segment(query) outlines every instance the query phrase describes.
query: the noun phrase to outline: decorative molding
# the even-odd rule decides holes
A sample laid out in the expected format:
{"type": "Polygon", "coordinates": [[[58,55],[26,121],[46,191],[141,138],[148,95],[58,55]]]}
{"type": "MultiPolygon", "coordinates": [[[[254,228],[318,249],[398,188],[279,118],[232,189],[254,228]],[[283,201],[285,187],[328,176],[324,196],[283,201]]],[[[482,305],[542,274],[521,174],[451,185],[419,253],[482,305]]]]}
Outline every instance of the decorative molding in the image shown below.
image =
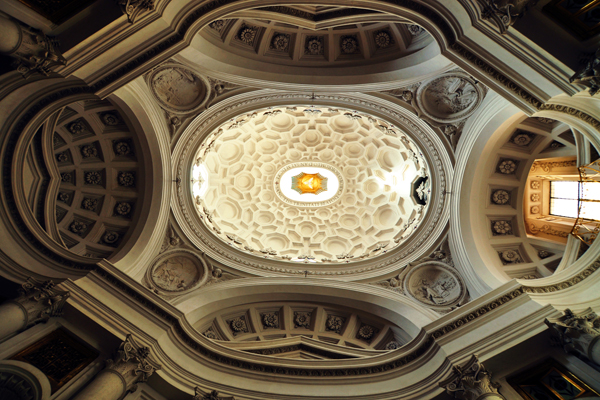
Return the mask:
{"type": "Polygon", "coordinates": [[[600,261],[596,261],[593,265],[575,277],[561,284],[535,288],[524,286],[519,287],[479,307],[475,310],[453,320],[432,332],[413,349],[399,358],[381,365],[371,366],[367,368],[319,369],[307,369],[265,365],[238,360],[218,353],[206,347],[184,329],[179,320],[164,308],[160,307],[136,290],[99,266],[95,271],[97,275],[117,290],[136,301],[140,305],[171,325],[177,337],[193,351],[214,361],[237,368],[271,374],[302,377],[326,377],[367,375],[396,369],[416,360],[430,349],[438,339],[468,325],[483,316],[516,299],[525,293],[546,293],[566,289],[582,281],[593,273],[600,265],[600,261]]]}
{"type": "Polygon", "coordinates": [[[123,12],[127,17],[129,22],[133,23],[143,14],[150,11],[154,10],[155,6],[155,0],[117,0],[117,3],[120,5],[123,12]]]}
{"type": "Polygon", "coordinates": [[[545,224],[541,227],[539,227],[533,223],[529,223],[529,229],[532,234],[536,235],[542,233],[553,236],[557,236],[563,238],[568,238],[570,234],[571,228],[570,226],[567,231],[562,231],[555,229],[549,224],[545,224]]]}
{"type": "Polygon", "coordinates": [[[597,119],[589,114],[575,108],[563,105],[557,104],[547,104],[543,104],[539,107],[539,111],[555,111],[567,114],[574,117],[579,119],[597,129],[600,129],[600,120],[597,119]]]}
{"type": "Polygon", "coordinates": [[[236,399],[232,396],[227,397],[225,396],[221,396],[218,391],[214,390],[210,392],[205,392],[198,387],[196,387],[195,390],[195,394],[193,398],[193,400],[234,400],[236,399]]]}
{"type": "Polygon", "coordinates": [[[577,167],[577,160],[569,160],[567,161],[557,161],[549,162],[535,161],[531,167],[530,172],[534,172],[538,170],[539,167],[543,172],[547,173],[551,172],[555,168],[560,168],[577,167]]]}
{"type": "Polygon", "coordinates": [[[492,66],[458,43],[453,43],[450,48],[466,61],[488,76],[494,81],[518,98],[520,98],[536,110],[542,110],[543,102],[500,72],[492,66]]]}

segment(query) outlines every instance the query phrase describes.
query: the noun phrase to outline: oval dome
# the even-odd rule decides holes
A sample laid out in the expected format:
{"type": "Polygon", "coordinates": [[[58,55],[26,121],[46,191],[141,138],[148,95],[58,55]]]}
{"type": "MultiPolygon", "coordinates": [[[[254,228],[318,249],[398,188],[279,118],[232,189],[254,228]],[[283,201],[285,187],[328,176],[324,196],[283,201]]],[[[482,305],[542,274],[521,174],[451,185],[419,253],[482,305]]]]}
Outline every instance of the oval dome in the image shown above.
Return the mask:
{"type": "Polygon", "coordinates": [[[234,118],[213,131],[200,146],[192,170],[192,192],[201,220],[219,239],[245,253],[286,262],[325,263],[349,263],[375,257],[402,245],[414,232],[426,213],[430,188],[428,164],[418,146],[397,127],[374,116],[349,110],[320,107],[294,106],[256,110],[248,116],[234,118]]]}

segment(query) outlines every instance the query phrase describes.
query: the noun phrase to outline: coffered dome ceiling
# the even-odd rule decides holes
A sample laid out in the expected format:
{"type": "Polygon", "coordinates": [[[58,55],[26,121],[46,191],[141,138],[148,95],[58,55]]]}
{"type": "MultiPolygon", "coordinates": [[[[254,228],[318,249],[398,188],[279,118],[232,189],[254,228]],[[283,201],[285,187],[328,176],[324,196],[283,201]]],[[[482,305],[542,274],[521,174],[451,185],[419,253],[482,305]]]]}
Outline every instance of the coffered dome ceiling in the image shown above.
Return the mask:
{"type": "Polygon", "coordinates": [[[331,107],[296,106],[261,109],[227,122],[208,135],[200,147],[192,169],[192,193],[201,222],[218,238],[236,249],[255,256],[293,263],[349,263],[376,257],[402,245],[416,230],[427,211],[430,192],[430,168],[420,148],[399,128],[374,116],[331,107]]]}

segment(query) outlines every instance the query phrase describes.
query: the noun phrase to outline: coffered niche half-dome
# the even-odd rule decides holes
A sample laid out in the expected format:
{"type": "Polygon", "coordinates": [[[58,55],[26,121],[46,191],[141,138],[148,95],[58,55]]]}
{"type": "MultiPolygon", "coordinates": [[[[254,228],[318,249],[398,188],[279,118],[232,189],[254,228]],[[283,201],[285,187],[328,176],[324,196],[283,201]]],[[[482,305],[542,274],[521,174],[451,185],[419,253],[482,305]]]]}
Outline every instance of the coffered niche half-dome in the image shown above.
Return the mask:
{"type": "Polygon", "coordinates": [[[29,211],[37,222],[56,243],[74,254],[94,259],[110,258],[126,245],[138,220],[143,212],[143,195],[145,186],[142,144],[134,126],[124,110],[107,100],[90,99],[73,102],[57,110],[42,124],[30,145],[24,160],[22,186],[29,211]]]}
{"type": "Polygon", "coordinates": [[[410,80],[420,76],[441,72],[450,63],[441,57],[439,47],[431,35],[421,27],[400,17],[372,11],[342,7],[323,12],[293,7],[269,7],[251,10],[253,18],[228,18],[214,21],[200,31],[191,46],[180,54],[187,60],[208,70],[216,71],[225,79],[228,74],[265,81],[332,85],[348,83],[347,78],[352,77],[354,84],[372,83],[384,80],[410,80]]]}
{"type": "Polygon", "coordinates": [[[206,337],[234,349],[251,353],[290,358],[327,359],[359,358],[377,355],[379,351],[395,350],[413,339],[400,327],[380,317],[346,307],[329,304],[298,302],[266,302],[244,305],[225,309],[204,318],[193,326],[206,337]]]}

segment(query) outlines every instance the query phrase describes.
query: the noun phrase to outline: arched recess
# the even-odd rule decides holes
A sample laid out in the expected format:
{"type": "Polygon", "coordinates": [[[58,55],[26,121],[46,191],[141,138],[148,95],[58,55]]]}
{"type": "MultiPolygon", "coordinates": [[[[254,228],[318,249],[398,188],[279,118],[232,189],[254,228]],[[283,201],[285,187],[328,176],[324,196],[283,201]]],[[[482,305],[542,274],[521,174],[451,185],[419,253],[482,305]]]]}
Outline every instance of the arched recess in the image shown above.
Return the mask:
{"type": "MultiPolygon", "coordinates": [[[[358,8],[364,8],[399,16],[424,27],[437,41],[444,55],[490,87],[508,97],[522,109],[532,112],[546,99],[572,87],[563,83],[567,76],[556,77],[556,71],[545,70],[540,74],[534,67],[537,61],[523,49],[513,44],[507,45],[498,39],[499,35],[490,31],[484,33],[471,29],[473,10],[457,1],[429,3],[421,1],[407,1],[401,6],[388,1],[367,2],[360,1],[352,4],[358,8]],[[520,53],[516,58],[510,51],[520,53]]],[[[153,14],[148,19],[164,18],[163,35],[149,34],[150,26],[142,23],[133,36],[125,29],[121,35],[129,37],[127,41],[113,40],[116,45],[109,50],[97,47],[75,54],[75,64],[65,69],[65,73],[70,73],[79,68],[76,75],[90,82],[95,92],[102,96],[107,94],[186,48],[199,30],[211,22],[247,8],[242,2],[199,4],[186,4],[186,11],[182,10],[182,3],[170,2],[166,7],[157,9],[160,16],[153,14]],[[110,73],[102,73],[94,67],[85,66],[82,57],[85,52],[90,61],[101,54],[107,60],[114,60],[109,66],[110,73]],[[117,57],[123,54],[137,54],[133,57],[117,57]],[[161,38],[149,43],[148,37],[161,38]]],[[[263,6],[295,4],[292,0],[282,2],[266,1],[263,6]]],[[[337,6],[346,4],[339,1],[326,1],[325,5],[337,6]]]]}
{"type": "Polygon", "coordinates": [[[4,125],[8,133],[3,149],[4,168],[3,191],[6,220],[15,230],[13,237],[22,239],[22,256],[34,258],[35,262],[21,262],[22,265],[34,265],[38,262],[58,272],[83,274],[102,258],[127,253],[148,216],[152,196],[145,192],[153,186],[141,181],[152,181],[152,173],[143,173],[145,163],[150,164],[147,145],[133,114],[124,108],[86,93],[86,88],[63,86],[64,90],[56,90],[41,99],[34,95],[22,102],[22,112],[14,115],[12,124],[4,125]],[[76,236],[66,239],[87,239],[87,233],[95,232],[89,239],[97,251],[87,251],[88,245],[73,246],[77,252],[70,251],[61,228],[57,228],[54,209],[62,208],[58,216],[70,218],[63,228],[76,236]],[[135,229],[128,229],[136,221],[143,222],[135,229]],[[113,193],[107,198],[108,191],[122,189],[122,193],[113,193]],[[140,190],[141,198],[131,195],[140,190]],[[78,221],[85,227],[78,231],[78,221]],[[60,173],[67,174],[64,182],[60,173]]]}
{"type": "Polygon", "coordinates": [[[50,399],[51,393],[50,383],[46,375],[37,368],[25,362],[9,360],[4,360],[0,362],[0,398],[7,400],[46,400],[50,399]]]}
{"type": "MultiPolygon", "coordinates": [[[[486,267],[498,263],[499,252],[491,252],[485,257],[481,252],[471,250],[481,246],[488,248],[481,242],[488,242],[482,237],[489,236],[491,220],[480,221],[481,216],[474,211],[473,193],[480,193],[474,198],[484,198],[486,202],[491,203],[492,193],[487,185],[489,174],[500,177],[504,175],[498,169],[505,160],[498,155],[494,160],[488,160],[489,168],[484,167],[485,161],[480,159],[480,154],[487,154],[495,148],[505,146],[505,155],[512,154],[526,163],[516,162],[514,171],[505,174],[513,177],[513,182],[510,187],[520,188],[516,198],[522,201],[522,195],[529,168],[536,157],[533,151],[527,150],[515,153],[506,146],[518,125],[527,117],[514,108],[508,105],[506,101],[491,96],[480,110],[478,118],[471,119],[467,124],[457,150],[457,176],[455,190],[457,196],[453,197],[453,210],[459,213],[459,218],[451,218],[451,232],[450,241],[453,254],[464,261],[458,263],[458,267],[464,274],[472,295],[482,294],[506,281],[510,277],[521,277],[529,274],[516,268],[514,272],[519,272],[508,276],[495,267],[486,267]],[[499,143],[502,132],[507,136],[499,143]],[[485,182],[485,190],[480,186],[485,182]],[[482,189],[487,193],[481,194],[482,189]]],[[[568,154],[574,156],[582,153],[581,146],[595,145],[600,137],[597,130],[600,123],[593,115],[598,115],[598,99],[591,99],[587,93],[572,97],[559,96],[551,103],[543,106],[544,111],[533,114],[537,117],[561,122],[565,128],[557,128],[560,132],[552,130],[538,141],[540,154],[551,141],[570,127],[575,132],[583,133],[585,140],[577,142],[578,148],[568,154]]],[[[555,282],[561,275],[565,280],[582,272],[583,265],[578,260],[571,268],[563,264],[552,277],[540,279],[544,282],[555,282]]],[[[594,260],[598,255],[598,246],[595,242],[585,255],[587,260],[594,260]]],[[[522,209],[518,209],[516,218],[522,234],[526,234],[522,220],[522,209]]],[[[533,254],[532,261],[544,263],[539,256],[533,254]]],[[[548,276],[547,272],[539,273],[535,277],[548,276]]],[[[573,263],[576,258],[569,257],[569,263],[573,263]]],[[[570,247],[569,253],[578,249],[570,247]]],[[[563,139],[566,148],[570,147],[563,139]]],[[[536,129],[543,129],[542,124],[536,129]]]]}

